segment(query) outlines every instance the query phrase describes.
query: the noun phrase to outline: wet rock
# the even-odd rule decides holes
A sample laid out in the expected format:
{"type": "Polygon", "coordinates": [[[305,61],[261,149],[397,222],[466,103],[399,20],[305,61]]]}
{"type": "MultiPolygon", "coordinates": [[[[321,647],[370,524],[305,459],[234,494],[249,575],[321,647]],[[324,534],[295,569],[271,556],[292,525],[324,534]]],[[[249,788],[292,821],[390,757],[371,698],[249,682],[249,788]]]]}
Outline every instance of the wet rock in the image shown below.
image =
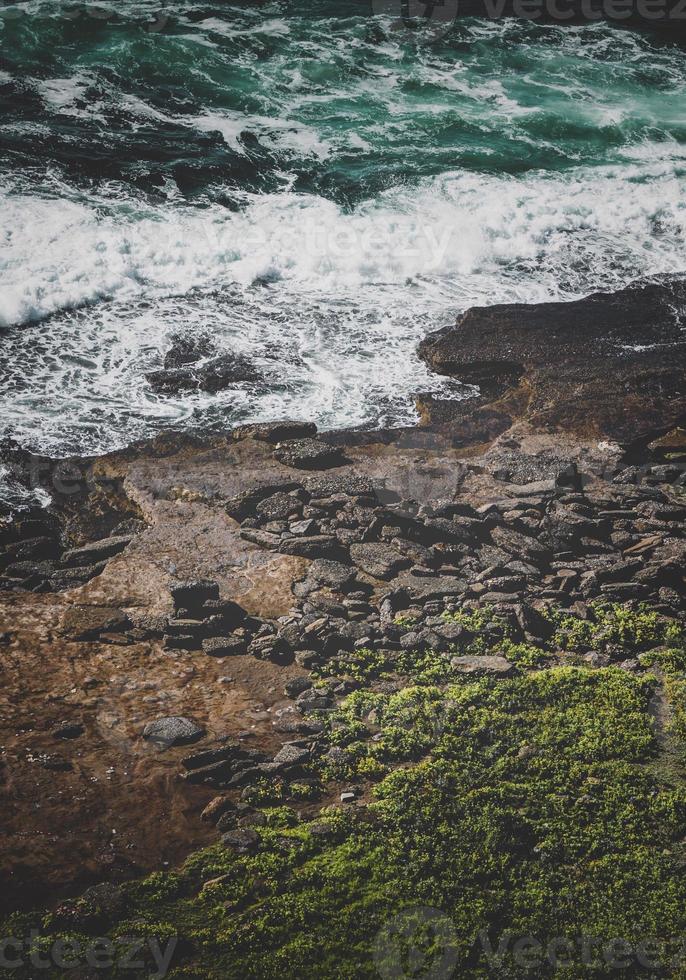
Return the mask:
{"type": "Polygon", "coordinates": [[[317,429],[316,423],[285,420],[266,423],[254,423],[236,427],[232,433],[233,440],[238,441],[249,438],[274,444],[282,442],[312,437],[316,435],[317,429]]]}
{"type": "Polygon", "coordinates": [[[171,369],[165,369],[147,373],[145,377],[154,391],[161,394],[176,394],[191,390],[198,390],[210,393],[216,393],[238,383],[260,381],[264,377],[252,360],[242,354],[232,353],[225,353],[199,364],[187,365],[171,369]]]}
{"type": "Polygon", "coordinates": [[[315,439],[305,438],[306,439],[289,440],[278,443],[274,451],[274,456],[283,464],[290,467],[301,469],[321,469],[341,465],[345,460],[341,448],[315,439]]]}
{"type": "Polygon", "coordinates": [[[453,422],[453,436],[482,440],[485,420],[504,403],[484,404],[511,389],[511,398],[504,400],[508,417],[499,431],[521,418],[539,429],[552,427],[631,443],[676,426],[686,413],[686,391],[683,385],[686,358],[680,326],[672,311],[686,303],[686,284],[679,279],[657,283],[636,283],[613,294],[598,294],[571,302],[498,305],[472,308],[458,318],[457,323],[426,337],[419,347],[419,355],[436,371],[481,386],[481,398],[472,403],[459,403],[466,418],[453,422]],[[517,389],[523,375],[527,385],[517,389]]]}
{"type": "Polygon", "coordinates": [[[171,345],[164,358],[164,369],[169,370],[176,369],[199,361],[204,358],[208,358],[215,354],[217,350],[215,340],[207,333],[189,334],[174,334],[171,338],[171,345]]]}
{"type": "Polygon", "coordinates": [[[169,748],[180,745],[191,744],[201,739],[205,734],[205,730],[190,718],[179,716],[170,716],[160,718],[148,723],[143,730],[143,738],[153,743],[160,748],[169,748]]]}

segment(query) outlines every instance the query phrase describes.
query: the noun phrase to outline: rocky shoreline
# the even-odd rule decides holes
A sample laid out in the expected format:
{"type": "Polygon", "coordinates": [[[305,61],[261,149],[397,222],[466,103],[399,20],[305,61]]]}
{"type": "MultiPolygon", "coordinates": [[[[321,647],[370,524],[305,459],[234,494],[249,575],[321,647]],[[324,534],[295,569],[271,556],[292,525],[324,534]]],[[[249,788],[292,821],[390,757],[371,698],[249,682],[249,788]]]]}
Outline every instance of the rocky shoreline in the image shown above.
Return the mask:
{"type": "Polygon", "coordinates": [[[52,507],[6,518],[0,528],[3,687],[2,784],[8,826],[1,846],[5,910],[57,902],[50,928],[89,931],[94,920],[119,921],[121,911],[103,912],[95,898],[64,901],[99,881],[119,896],[126,880],[178,862],[197,848],[218,840],[230,861],[256,860],[271,847],[269,806],[291,807],[296,822],[323,841],[336,832],[318,816],[327,806],[372,821],[378,781],[436,751],[435,738],[418,755],[388,750],[383,708],[408,692],[479,683],[496,692],[571,670],[616,684],[642,684],[653,677],[654,737],[681,773],[680,750],[667,718],[681,711],[659,655],[681,645],[686,617],[686,393],[686,345],[680,311],[686,303],[685,283],[667,279],[572,303],[470,309],[454,327],[425,338],[419,353],[431,367],[480,388],[475,398],[451,403],[418,396],[421,422],[415,429],[317,434],[315,426],[298,421],[243,426],[230,433],[202,438],[171,433],[101,458],[50,462],[7,445],[4,458],[18,479],[50,490],[52,507]],[[370,700],[352,725],[350,705],[370,700]]]}

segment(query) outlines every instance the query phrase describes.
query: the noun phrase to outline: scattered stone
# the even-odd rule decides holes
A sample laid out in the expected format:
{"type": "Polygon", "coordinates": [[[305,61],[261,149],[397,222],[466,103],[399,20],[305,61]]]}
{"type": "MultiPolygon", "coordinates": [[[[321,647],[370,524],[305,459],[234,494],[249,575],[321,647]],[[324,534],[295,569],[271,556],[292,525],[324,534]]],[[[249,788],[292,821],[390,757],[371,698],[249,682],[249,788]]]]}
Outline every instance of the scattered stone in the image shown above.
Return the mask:
{"type": "Polygon", "coordinates": [[[215,637],[206,639],[202,641],[202,651],[209,656],[221,658],[246,653],[247,649],[247,644],[244,638],[236,636],[231,636],[227,637],[215,637]]]}
{"type": "Polygon", "coordinates": [[[85,727],[80,722],[63,722],[53,730],[53,737],[60,739],[67,740],[76,739],[85,733],[85,727]]]}
{"type": "Polygon", "coordinates": [[[284,689],[285,697],[294,698],[312,687],[312,681],[306,677],[302,676],[293,678],[286,682],[284,689]]]}
{"type": "Polygon", "coordinates": [[[281,766],[299,765],[309,760],[310,756],[309,750],[298,746],[292,743],[286,743],[279,751],[274,758],[274,762],[281,766]]]}
{"type": "Polygon", "coordinates": [[[232,830],[224,834],[221,839],[223,844],[241,854],[253,852],[258,848],[260,840],[259,834],[251,828],[246,827],[232,830]]]}
{"type": "Polygon", "coordinates": [[[180,745],[192,744],[205,736],[205,730],[191,719],[180,716],[170,716],[157,719],[147,724],[143,731],[143,738],[154,743],[161,748],[169,748],[180,745]]]}
{"type": "Polygon", "coordinates": [[[235,803],[226,796],[217,796],[210,801],[201,813],[201,820],[214,824],[226,813],[236,809],[235,803]]]}
{"type": "Polygon", "coordinates": [[[390,579],[402,569],[409,566],[410,561],[390,545],[379,543],[363,543],[361,544],[353,544],[350,549],[350,557],[354,564],[367,574],[378,579],[390,579]]]}

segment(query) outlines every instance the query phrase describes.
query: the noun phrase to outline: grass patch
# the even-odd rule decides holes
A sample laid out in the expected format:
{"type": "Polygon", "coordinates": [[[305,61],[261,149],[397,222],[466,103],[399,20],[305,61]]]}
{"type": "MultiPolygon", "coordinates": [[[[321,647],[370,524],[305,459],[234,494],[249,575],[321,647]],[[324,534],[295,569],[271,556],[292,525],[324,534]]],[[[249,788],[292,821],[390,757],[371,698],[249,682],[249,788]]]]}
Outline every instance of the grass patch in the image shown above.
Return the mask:
{"type": "MultiPolygon", "coordinates": [[[[315,822],[294,825],[293,811],[282,807],[268,811],[267,826],[259,828],[260,852],[240,857],[219,845],[196,854],[178,871],[155,875],[127,887],[126,913],[110,924],[109,935],[141,934],[140,929],[181,935],[180,952],[169,976],[180,978],[319,978],[335,980],[379,977],[373,955],[391,956],[393,949],[375,947],[376,934],[401,911],[426,906],[439,910],[450,923],[446,942],[456,978],[524,977],[509,948],[493,973],[477,936],[484,932],[495,946],[506,931],[547,941],[555,937],[667,941],[686,932],[686,877],[683,873],[681,843],[686,833],[686,792],[683,785],[667,786],[654,778],[648,765],[658,749],[649,707],[656,680],[611,668],[595,671],[561,666],[500,681],[487,679],[447,686],[414,686],[392,695],[357,691],[346,699],[330,738],[351,751],[359,775],[372,770],[377,781],[370,806],[329,809],[315,822]]],[[[621,973],[602,962],[594,972],[583,968],[578,950],[575,964],[555,976],[646,976],[634,959],[621,973]]],[[[553,967],[543,959],[529,975],[553,976],[553,967]]]]}

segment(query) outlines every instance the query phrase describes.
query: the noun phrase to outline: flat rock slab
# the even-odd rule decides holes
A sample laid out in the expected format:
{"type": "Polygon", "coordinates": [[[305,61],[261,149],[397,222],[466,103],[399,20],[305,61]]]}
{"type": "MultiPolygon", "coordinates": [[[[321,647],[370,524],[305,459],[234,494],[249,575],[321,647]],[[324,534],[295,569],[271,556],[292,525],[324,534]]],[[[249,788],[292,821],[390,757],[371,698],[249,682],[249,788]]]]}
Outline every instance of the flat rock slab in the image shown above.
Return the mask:
{"type": "Polygon", "coordinates": [[[353,563],[365,573],[377,579],[390,579],[402,569],[407,567],[411,562],[391,546],[381,543],[361,543],[350,545],[350,556],[353,563]]]}
{"type": "Polygon", "coordinates": [[[638,283],[612,294],[595,294],[577,301],[536,304],[510,304],[470,308],[453,325],[427,336],[419,346],[419,354],[433,370],[481,387],[482,398],[458,404],[454,432],[468,440],[482,438],[495,412],[499,417],[492,435],[507,428],[509,424],[522,419],[539,428],[556,428],[594,437],[606,437],[626,444],[677,425],[686,413],[686,387],[683,382],[686,365],[686,350],[679,314],[686,306],[686,280],[638,283]],[[521,393],[520,399],[512,396],[515,389],[521,393]]]}
{"type": "Polygon", "coordinates": [[[463,595],[467,588],[467,584],[464,579],[451,576],[420,577],[406,574],[399,577],[393,584],[397,587],[406,589],[413,600],[428,600],[434,598],[440,598],[463,595]]]}
{"type": "Polygon", "coordinates": [[[203,652],[209,656],[218,657],[218,658],[241,654],[245,653],[247,646],[246,640],[237,636],[230,636],[228,637],[214,637],[203,640],[202,647],[203,652]]]}
{"type": "Polygon", "coordinates": [[[459,656],[451,659],[451,665],[459,674],[478,675],[487,675],[505,677],[513,676],[516,667],[505,658],[498,656],[459,656]]]}
{"type": "Polygon", "coordinates": [[[79,641],[93,640],[103,633],[109,633],[118,632],[128,628],[131,624],[127,616],[119,608],[100,606],[71,606],[64,611],[60,621],[61,632],[70,638],[79,641]]]}
{"type": "Polygon", "coordinates": [[[89,565],[112,557],[124,550],[132,542],[132,535],[110,537],[92,542],[86,545],[66,551],[62,557],[63,564],[70,566],[89,565]]]}
{"type": "Polygon", "coordinates": [[[192,744],[205,736],[205,730],[191,719],[180,716],[170,716],[157,719],[147,724],[143,731],[143,738],[162,748],[169,748],[180,745],[192,744]]]}
{"type": "Polygon", "coordinates": [[[274,456],[278,461],[287,466],[300,469],[320,469],[340,465],[345,461],[342,450],[338,447],[310,438],[291,440],[278,443],[274,451],[274,456]]]}

